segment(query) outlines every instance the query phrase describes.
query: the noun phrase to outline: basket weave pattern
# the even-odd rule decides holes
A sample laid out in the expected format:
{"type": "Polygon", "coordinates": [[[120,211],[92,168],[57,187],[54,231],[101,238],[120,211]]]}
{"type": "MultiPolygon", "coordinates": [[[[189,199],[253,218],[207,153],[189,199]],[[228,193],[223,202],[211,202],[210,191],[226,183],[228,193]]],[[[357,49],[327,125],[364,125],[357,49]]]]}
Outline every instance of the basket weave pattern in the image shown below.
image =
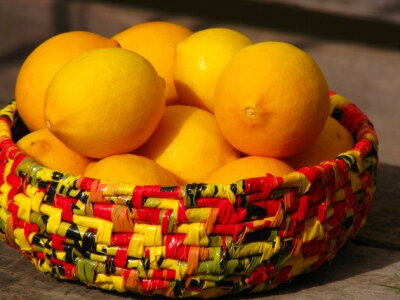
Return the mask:
{"type": "Polygon", "coordinates": [[[378,161],[376,135],[368,119],[356,106],[337,94],[331,94],[332,116],[341,122],[357,140],[355,147],[334,160],[323,162],[317,166],[307,167],[283,177],[275,177],[269,174],[264,177],[241,180],[230,185],[196,184],[169,187],[132,185],[73,176],[45,168],[22,152],[12,141],[11,129],[15,124],[16,104],[12,103],[0,111],[0,239],[19,250],[42,272],[62,279],[77,280],[91,286],[122,292],[130,291],[147,295],[162,294],[171,297],[210,297],[239,292],[255,292],[268,290],[303,272],[312,271],[328,260],[332,259],[345,242],[354,236],[364,223],[375,191],[378,161]]]}

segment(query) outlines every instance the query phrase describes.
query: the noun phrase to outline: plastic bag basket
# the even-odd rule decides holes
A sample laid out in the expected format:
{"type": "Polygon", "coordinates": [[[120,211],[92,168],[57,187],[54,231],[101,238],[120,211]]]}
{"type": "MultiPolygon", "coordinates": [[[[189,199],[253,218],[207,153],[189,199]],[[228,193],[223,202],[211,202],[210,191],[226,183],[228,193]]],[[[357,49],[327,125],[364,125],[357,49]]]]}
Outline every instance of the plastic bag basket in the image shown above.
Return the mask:
{"type": "Polygon", "coordinates": [[[43,167],[25,154],[14,143],[15,133],[22,124],[17,122],[15,101],[0,110],[0,239],[21,251],[41,272],[63,279],[73,280],[104,289],[138,293],[147,295],[162,294],[169,297],[215,297],[226,294],[247,293],[269,290],[299,274],[314,270],[326,261],[331,260],[342,246],[357,233],[365,221],[375,192],[378,162],[377,155],[377,137],[369,120],[356,106],[337,94],[331,93],[331,115],[343,124],[357,141],[353,149],[338,156],[335,160],[323,162],[316,166],[306,167],[283,177],[275,177],[269,174],[264,177],[245,179],[229,185],[191,184],[184,186],[142,186],[105,182],[90,178],[72,176],[43,167]]]}

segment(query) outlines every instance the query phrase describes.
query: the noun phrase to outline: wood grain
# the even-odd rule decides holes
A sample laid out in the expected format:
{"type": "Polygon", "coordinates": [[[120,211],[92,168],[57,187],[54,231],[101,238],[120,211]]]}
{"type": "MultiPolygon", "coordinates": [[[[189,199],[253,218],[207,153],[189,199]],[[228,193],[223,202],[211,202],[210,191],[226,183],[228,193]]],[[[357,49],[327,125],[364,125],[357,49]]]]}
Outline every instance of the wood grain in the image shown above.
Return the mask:
{"type": "Polygon", "coordinates": [[[367,218],[367,222],[356,237],[353,243],[359,243],[363,245],[368,245],[376,247],[400,250],[400,174],[400,167],[397,167],[386,164],[381,164],[378,179],[378,186],[371,209],[367,218]]]}

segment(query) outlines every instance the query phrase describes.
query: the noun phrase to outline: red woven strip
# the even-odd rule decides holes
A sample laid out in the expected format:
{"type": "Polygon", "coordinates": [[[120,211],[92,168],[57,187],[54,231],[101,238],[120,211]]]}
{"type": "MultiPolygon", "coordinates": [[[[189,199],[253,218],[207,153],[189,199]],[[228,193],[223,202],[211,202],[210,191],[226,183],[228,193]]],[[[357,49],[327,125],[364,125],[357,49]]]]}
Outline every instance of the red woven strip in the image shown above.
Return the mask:
{"type": "Polygon", "coordinates": [[[217,216],[217,220],[219,224],[235,224],[243,222],[245,218],[246,214],[246,208],[239,208],[235,210],[235,208],[228,199],[224,198],[218,199],[220,198],[199,198],[197,201],[197,207],[210,207],[219,208],[218,214],[217,216]]]}
{"type": "Polygon", "coordinates": [[[261,267],[257,267],[251,274],[248,279],[248,284],[255,285],[255,284],[259,284],[264,282],[269,278],[267,270],[268,269],[264,266],[259,266],[261,267]]]}
{"type": "Polygon", "coordinates": [[[181,199],[177,201],[179,201],[178,208],[178,214],[177,219],[179,223],[187,223],[188,221],[186,216],[186,212],[185,203],[183,199],[181,199]]]}
{"type": "Polygon", "coordinates": [[[161,218],[161,222],[160,220],[162,232],[163,236],[169,232],[169,229],[170,219],[173,211],[171,210],[167,210],[162,212],[164,213],[160,216],[161,218]]]}
{"type": "Polygon", "coordinates": [[[24,234],[26,239],[29,240],[29,235],[34,232],[36,233],[39,232],[39,228],[37,224],[30,223],[20,219],[18,221],[18,227],[24,229],[24,234]]]}
{"type": "Polygon", "coordinates": [[[61,265],[64,269],[65,277],[68,279],[72,280],[76,280],[77,278],[75,277],[76,271],[76,265],[67,263],[63,261],[56,259],[52,257],[53,258],[50,258],[51,263],[57,265],[61,265]]]}
{"type": "Polygon", "coordinates": [[[65,197],[57,195],[56,194],[53,204],[56,207],[62,209],[62,216],[61,214],[62,220],[63,220],[67,222],[73,223],[73,208],[72,210],[73,205],[77,202],[77,200],[69,197],[65,197]]]}
{"type": "Polygon", "coordinates": [[[151,208],[143,207],[145,208],[140,208],[136,209],[136,214],[134,214],[134,218],[137,223],[144,223],[153,224],[157,225],[160,224],[160,217],[161,209],[157,208],[151,208]]]}
{"type": "Polygon", "coordinates": [[[18,166],[27,156],[26,154],[19,152],[17,156],[15,157],[10,171],[13,173],[15,173],[15,171],[18,166]]]}
{"type": "Polygon", "coordinates": [[[98,180],[93,178],[85,177],[83,177],[79,179],[78,184],[78,188],[87,191],[91,191],[92,186],[94,183],[98,183],[98,180]]]}
{"type": "Polygon", "coordinates": [[[244,230],[245,226],[245,224],[216,224],[213,228],[212,233],[216,235],[228,235],[232,236],[232,240],[233,242],[237,241],[237,239],[240,233],[244,230]]]}
{"type": "Polygon", "coordinates": [[[11,120],[9,118],[2,116],[0,116],[0,122],[6,123],[8,126],[9,128],[11,125],[11,120]]]}
{"type": "Polygon", "coordinates": [[[93,204],[93,210],[94,216],[100,218],[110,221],[112,221],[112,206],[114,205],[107,203],[97,203],[93,204]]]}
{"type": "Polygon", "coordinates": [[[125,268],[126,263],[127,259],[127,254],[128,248],[125,246],[120,246],[117,251],[116,253],[114,262],[116,267],[123,268],[125,268]]]}
{"type": "Polygon", "coordinates": [[[359,151],[360,153],[361,158],[363,158],[371,152],[373,146],[371,141],[367,139],[363,139],[356,143],[356,144],[353,149],[359,151]]]}
{"type": "Polygon", "coordinates": [[[287,281],[291,276],[291,272],[292,266],[286,266],[280,270],[276,280],[275,279],[275,283],[279,283],[287,281]]]}
{"type": "Polygon", "coordinates": [[[125,246],[129,245],[130,241],[132,237],[133,233],[114,233],[111,237],[111,246],[125,246]]]}
{"type": "Polygon", "coordinates": [[[7,177],[6,180],[9,185],[10,183],[11,188],[7,196],[9,200],[13,199],[19,192],[22,185],[22,180],[18,175],[14,173],[10,173],[7,177]]]}
{"type": "Polygon", "coordinates": [[[52,248],[56,250],[63,251],[64,251],[64,244],[66,241],[66,237],[61,236],[54,234],[50,234],[50,235],[52,242],[52,248]]]}
{"type": "Polygon", "coordinates": [[[171,281],[175,280],[176,272],[175,270],[169,269],[155,269],[153,272],[152,279],[157,279],[171,281]]]}
{"type": "Polygon", "coordinates": [[[8,210],[11,214],[12,215],[13,227],[18,227],[18,212],[19,206],[14,203],[14,201],[9,201],[8,206],[8,210]]]}
{"type": "Polygon", "coordinates": [[[169,286],[169,282],[164,280],[154,279],[143,279],[141,280],[140,280],[142,288],[144,293],[152,293],[152,292],[157,290],[161,290],[168,286],[169,286]]]}
{"type": "Polygon", "coordinates": [[[355,132],[359,129],[362,122],[369,122],[368,117],[357,108],[354,104],[350,103],[346,104],[342,108],[343,113],[340,121],[343,126],[348,129],[353,136],[355,132]]]}
{"type": "Polygon", "coordinates": [[[169,234],[165,236],[165,257],[168,258],[175,258],[177,253],[178,248],[182,245],[187,235],[183,234],[169,234]]]}

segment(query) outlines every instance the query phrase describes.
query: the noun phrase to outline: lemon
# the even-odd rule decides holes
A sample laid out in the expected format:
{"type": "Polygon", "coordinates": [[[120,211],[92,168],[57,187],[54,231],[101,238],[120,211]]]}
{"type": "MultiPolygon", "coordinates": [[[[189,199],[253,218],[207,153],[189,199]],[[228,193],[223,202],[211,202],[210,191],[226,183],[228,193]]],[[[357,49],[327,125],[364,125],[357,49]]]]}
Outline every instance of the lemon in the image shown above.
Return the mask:
{"type": "Polygon", "coordinates": [[[239,180],[250,178],[266,176],[267,172],[275,176],[283,176],[290,173],[294,171],[293,168],[286,163],[278,159],[266,157],[258,156],[248,156],[231,162],[223,166],[215,171],[211,175],[207,180],[208,183],[219,183],[228,184],[233,183],[239,180]]]}
{"type": "Polygon", "coordinates": [[[83,175],[87,166],[91,161],[91,160],[73,151],[66,146],[46,129],[42,129],[28,134],[22,138],[17,143],[18,147],[38,162],[47,167],[61,172],[65,172],[74,175],[83,175]]]}
{"type": "Polygon", "coordinates": [[[324,161],[334,159],[341,153],[351,150],[354,145],[354,140],[350,133],[336,120],[329,116],[322,131],[315,141],[304,150],[295,155],[284,160],[296,168],[316,165],[324,161]]]}
{"type": "Polygon", "coordinates": [[[138,154],[151,158],[167,170],[170,171],[180,184],[204,182],[213,171],[225,164],[238,158],[239,154],[228,143],[221,134],[214,118],[212,114],[199,108],[179,105],[166,106],[165,112],[156,131],[152,136],[142,147],[138,149],[138,154]]]}
{"type": "Polygon", "coordinates": [[[177,45],[174,72],[175,83],[180,97],[180,103],[182,104],[200,107],[209,111],[213,111],[213,100],[215,88],[219,77],[223,69],[236,53],[242,48],[251,44],[251,40],[246,36],[236,31],[223,28],[211,28],[205,30],[199,31],[193,34],[177,45]]]}
{"type": "Polygon", "coordinates": [[[124,154],[120,155],[113,155],[94,163],[90,164],[86,171],[85,176],[95,178],[129,183],[139,185],[176,185],[177,183],[171,174],[153,161],[147,158],[141,156],[130,154],[124,154]]]}
{"type": "Polygon", "coordinates": [[[321,131],[328,116],[329,104],[328,86],[323,74],[316,63],[307,53],[292,45],[280,42],[265,42],[251,45],[240,50],[225,68],[220,77],[215,91],[215,117],[222,132],[229,142],[239,150],[247,154],[281,158],[299,153],[315,140],[321,131]]]}
{"type": "Polygon", "coordinates": [[[154,67],[158,73],[166,82],[165,94],[167,104],[172,104],[178,102],[178,97],[173,78],[173,65],[175,57],[175,50],[176,44],[188,37],[192,32],[192,31],[180,25],[174,23],[158,21],[153,22],[147,22],[135,25],[119,33],[113,37],[121,46],[121,47],[135,52],[141,55],[149,61],[154,67]]]}
{"type": "Polygon", "coordinates": [[[27,127],[32,131],[44,128],[46,128],[43,115],[45,95],[48,85],[58,71],[68,62],[72,59],[89,50],[98,48],[115,47],[119,47],[118,43],[115,41],[90,32],[80,31],[72,31],[54,36],[41,44],[27,57],[20,70],[17,78],[15,90],[15,97],[18,111],[27,127]]]}
{"type": "Polygon", "coordinates": [[[83,155],[95,158],[103,158],[110,155],[130,152],[144,143],[154,131],[161,117],[165,107],[164,88],[164,80],[158,76],[156,72],[149,62],[134,52],[117,48],[107,48],[88,51],[65,65],[56,75],[50,84],[46,95],[45,106],[45,115],[46,123],[51,132],[70,148],[83,155]]]}

